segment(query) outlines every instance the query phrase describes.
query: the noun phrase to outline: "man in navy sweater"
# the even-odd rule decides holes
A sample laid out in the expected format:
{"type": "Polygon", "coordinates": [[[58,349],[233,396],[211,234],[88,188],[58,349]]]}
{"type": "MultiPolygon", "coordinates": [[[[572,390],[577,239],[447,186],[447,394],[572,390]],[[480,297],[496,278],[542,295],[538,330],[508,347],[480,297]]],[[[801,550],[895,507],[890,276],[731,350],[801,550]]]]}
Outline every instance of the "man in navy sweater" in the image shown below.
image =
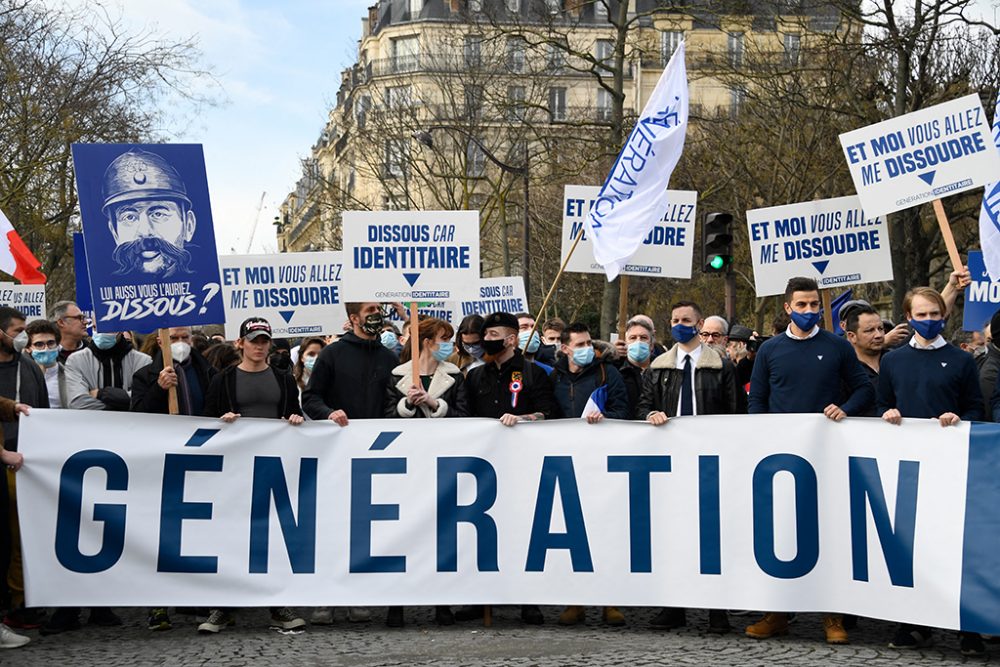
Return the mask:
{"type": "MultiPolygon", "coordinates": [[[[801,413],[822,413],[835,422],[847,416],[860,416],[869,411],[875,399],[875,392],[850,343],[830,332],[820,329],[820,296],[818,286],[811,278],[797,277],[789,280],[786,288],[784,308],[791,321],[786,331],[767,340],[758,350],[751,377],[748,410],[750,414],[801,413]]],[[[760,640],[788,632],[788,614],[775,612],[766,614],[763,619],[746,628],[746,635],[760,640]]],[[[841,615],[827,615],[824,620],[826,642],[833,644],[843,644],[849,642],[841,615]]]]}
{"type": "MultiPolygon", "coordinates": [[[[943,427],[955,425],[962,421],[983,420],[984,407],[976,363],[971,355],[946,342],[941,335],[945,322],[946,304],[941,294],[929,287],[919,287],[908,291],[903,302],[903,310],[914,334],[909,343],[887,354],[882,360],[878,386],[878,411],[884,421],[899,425],[904,418],[937,419],[943,427]]],[[[889,647],[908,649],[925,647],[931,643],[931,630],[925,627],[901,623],[889,647]]],[[[979,634],[962,632],[960,642],[961,652],[966,655],[981,655],[986,651],[979,634]]]]}

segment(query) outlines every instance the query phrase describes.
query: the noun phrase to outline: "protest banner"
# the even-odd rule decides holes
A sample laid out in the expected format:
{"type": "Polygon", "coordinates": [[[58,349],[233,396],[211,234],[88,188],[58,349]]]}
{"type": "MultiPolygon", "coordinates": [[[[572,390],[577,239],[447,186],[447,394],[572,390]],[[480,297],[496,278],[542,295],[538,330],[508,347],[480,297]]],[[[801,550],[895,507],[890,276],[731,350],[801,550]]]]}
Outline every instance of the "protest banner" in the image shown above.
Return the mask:
{"type": "Polygon", "coordinates": [[[220,323],[224,321],[218,263],[202,146],[198,145],[73,144],[72,149],[96,327],[97,331],[114,332],[130,329],[147,332],[167,327],[220,323]]]}
{"type": "Polygon", "coordinates": [[[324,251],[319,252],[284,253],[259,255],[227,255],[219,258],[226,315],[226,338],[234,341],[239,335],[240,323],[253,316],[266,318],[271,325],[273,334],[276,338],[340,334],[346,317],[340,295],[341,288],[342,252],[324,251]]]}
{"type": "Polygon", "coordinates": [[[863,207],[869,215],[883,215],[925,202],[978,187],[1000,178],[1000,155],[990,136],[990,128],[978,94],[970,95],[842,134],[840,139],[851,174],[863,207]]]}
{"type": "Polygon", "coordinates": [[[966,331],[980,331],[989,324],[992,317],[1000,308],[1000,283],[992,280],[985,265],[983,253],[977,249],[968,253],[967,262],[972,282],[965,288],[964,295],[963,320],[962,329],[966,331]]]}
{"type": "Polygon", "coordinates": [[[501,311],[515,314],[519,312],[528,312],[528,301],[525,291],[523,278],[519,276],[503,277],[484,278],[479,281],[479,289],[477,298],[457,302],[454,306],[453,322],[457,324],[466,316],[472,314],[479,314],[485,316],[491,313],[501,311]]]}
{"type": "Polygon", "coordinates": [[[28,321],[46,318],[45,284],[24,284],[9,282],[0,282],[0,306],[6,306],[14,308],[24,314],[28,321]]]}
{"type": "Polygon", "coordinates": [[[814,277],[821,288],[826,288],[888,280],[892,280],[892,265],[887,226],[883,217],[870,216],[867,210],[863,210],[858,196],[850,196],[746,211],[756,293],[758,297],[784,293],[789,278],[799,276],[814,277]]]}
{"type": "Polygon", "coordinates": [[[862,417],[835,423],[820,415],[707,416],[670,421],[662,437],[651,437],[655,427],[639,422],[543,421],[502,429],[494,419],[359,420],[344,429],[323,421],[295,427],[277,420],[240,419],[231,425],[205,418],[37,409],[21,422],[20,449],[28,462],[18,474],[17,490],[28,606],[336,606],[490,604],[627,605],[836,612],[1000,635],[1000,593],[995,584],[1000,562],[993,528],[1000,523],[1000,492],[994,472],[1000,464],[1000,425],[974,423],[942,428],[936,421],[905,418],[901,427],[862,417]],[[65,433],[101,432],[100,442],[83,446],[65,433]],[[593,447],[595,437],[615,447],[593,447]]]}
{"type": "MultiPolygon", "coordinates": [[[[86,316],[92,324],[94,320],[94,311],[89,279],[86,256],[86,251],[82,232],[73,232],[74,258],[75,288],[75,301],[82,314],[86,316]]],[[[94,327],[88,326],[88,335],[92,335],[94,327]]]]}
{"type": "MultiPolygon", "coordinates": [[[[697,192],[668,190],[666,194],[667,204],[666,212],[652,228],[633,255],[621,263],[620,275],[691,279],[692,259],[695,241],[697,192]]],[[[585,230],[585,220],[599,195],[600,187],[594,186],[566,185],[564,191],[561,255],[562,260],[568,259],[565,270],[571,272],[604,274],[606,269],[594,259],[592,242],[585,230]],[[569,252],[576,238],[582,231],[579,246],[573,254],[569,252]]]]}

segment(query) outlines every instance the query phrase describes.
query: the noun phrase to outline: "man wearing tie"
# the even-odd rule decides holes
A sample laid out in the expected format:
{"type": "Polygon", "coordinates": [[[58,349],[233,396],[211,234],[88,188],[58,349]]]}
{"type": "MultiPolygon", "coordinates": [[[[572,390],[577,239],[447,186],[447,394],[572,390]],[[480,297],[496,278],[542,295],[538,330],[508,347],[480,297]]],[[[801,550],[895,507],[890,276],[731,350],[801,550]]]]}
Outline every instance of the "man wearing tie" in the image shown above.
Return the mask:
{"type": "MultiPolygon", "coordinates": [[[[738,385],[735,366],[711,346],[702,343],[698,335],[704,321],[700,307],[692,301],[680,301],[671,307],[671,334],[676,343],[670,350],[656,357],[643,377],[643,385],[635,417],[659,427],[675,416],[689,416],[746,413],[746,395],[738,385]]],[[[686,611],[681,608],[665,608],[650,621],[653,626],[669,629],[686,626],[686,611]]],[[[730,629],[725,610],[709,610],[709,631],[723,634],[730,629]]]]}

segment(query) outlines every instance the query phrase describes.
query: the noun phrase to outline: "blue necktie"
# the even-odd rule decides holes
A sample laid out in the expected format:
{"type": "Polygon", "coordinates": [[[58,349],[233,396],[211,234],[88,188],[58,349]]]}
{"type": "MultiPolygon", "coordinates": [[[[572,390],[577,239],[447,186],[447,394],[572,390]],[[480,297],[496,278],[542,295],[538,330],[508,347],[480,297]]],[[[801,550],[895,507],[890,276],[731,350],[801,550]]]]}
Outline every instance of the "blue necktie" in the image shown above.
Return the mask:
{"type": "Polygon", "coordinates": [[[685,356],[683,371],[683,377],[681,389],[681,416],[694,414],[693,401],[693,391],[691,373],[691,357],[689,354],[685,356]]]}

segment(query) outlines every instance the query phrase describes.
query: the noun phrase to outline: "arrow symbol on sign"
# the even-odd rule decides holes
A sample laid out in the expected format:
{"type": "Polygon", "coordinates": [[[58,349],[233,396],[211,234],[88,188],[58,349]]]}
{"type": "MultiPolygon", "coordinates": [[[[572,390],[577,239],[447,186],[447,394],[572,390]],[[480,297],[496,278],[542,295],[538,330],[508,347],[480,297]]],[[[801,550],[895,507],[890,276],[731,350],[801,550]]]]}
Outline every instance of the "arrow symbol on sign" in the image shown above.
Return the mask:
{"type": "Polygon", "coordinates": [[[918,178],[922,179],[929,187],[933,181],[936,174],[936,170],[932,170],[918,175],[918,178]]]}
{"type": "Polygon", "coordinates": [[[368,451],[379,451],[384,450],[397,438],[401,435],[401,432],[381,432],[370,447],[368,451]]]}
{"type": "Polygon", "coordinates": [[[825,261],[821,261],[813,262],[813,265],[821,275],[824,273],[829,263],[829,259],[825,261]]]}
{"type": "Polygon", "coordinates": [[[288,310],[284,311],[278,311],[280,316],[283,318],[286,323],[289,323],[295,311],[293,310],[288,310]]]}
{"type": "Polygon", "coordinates": [[[410,286],[413,287],[420,274],[418,273],[404,273],[403,276],[410,286]]]}

